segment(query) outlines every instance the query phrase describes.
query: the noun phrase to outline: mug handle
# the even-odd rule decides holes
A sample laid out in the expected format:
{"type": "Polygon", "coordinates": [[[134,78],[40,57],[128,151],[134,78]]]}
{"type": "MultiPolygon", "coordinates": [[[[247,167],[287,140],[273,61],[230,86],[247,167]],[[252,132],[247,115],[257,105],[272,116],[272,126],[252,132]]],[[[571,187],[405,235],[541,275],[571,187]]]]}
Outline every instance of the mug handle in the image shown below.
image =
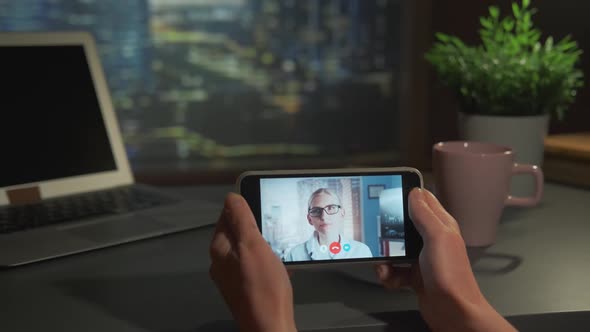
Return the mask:
{"type": "Polygon", "coordinates": [[[535,165],[514,163],[512,170],[512,175],[521,174],[529,174],[535,177],[535,192],[534,196],[526,197],[515,197],[510,195],[506,198],[505,203],[506,205],[511,206],[529,207],[537,205],[540,201],[543,193],[544,181],[544,176],[541,168],[535,165]]]}

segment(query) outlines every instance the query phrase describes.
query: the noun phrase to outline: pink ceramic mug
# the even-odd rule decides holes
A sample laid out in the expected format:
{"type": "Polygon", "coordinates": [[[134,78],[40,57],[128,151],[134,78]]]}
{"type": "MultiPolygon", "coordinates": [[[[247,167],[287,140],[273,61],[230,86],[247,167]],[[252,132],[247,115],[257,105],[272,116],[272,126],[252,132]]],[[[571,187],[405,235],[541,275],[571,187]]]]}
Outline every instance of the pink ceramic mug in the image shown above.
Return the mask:
{"type": "Polygon", "coordinates": [[[458,221],[466,246],[488,246],[495,242],[497,229],[504,207],[508,205],[527,207],[537,205],[541,198],[543,190],[543,172],[538,166],[532,165],[518,164],[514,162],[514,154],[511,148],[490,143],[461,141],[439,142],[433,146],[433,165],[435,181],[435,193],[447,211],[458,221]],[[526,173],[536,177],[536,189],[533,197],[514,197],[509,194],[512,175],[526,173]]]}

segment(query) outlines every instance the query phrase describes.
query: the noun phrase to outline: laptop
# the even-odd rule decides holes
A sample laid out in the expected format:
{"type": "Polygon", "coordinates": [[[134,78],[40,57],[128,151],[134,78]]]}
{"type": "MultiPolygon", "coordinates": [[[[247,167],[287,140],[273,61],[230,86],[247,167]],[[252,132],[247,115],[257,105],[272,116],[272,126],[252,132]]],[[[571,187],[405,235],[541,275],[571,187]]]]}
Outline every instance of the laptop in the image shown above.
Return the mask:
{"type": "Polygon", "coordinates": [[[155,188],[135,183],[130,167],[94,40],[91,34],[82,32],[26,33],[25,32],[0,33],[0,145],[1,149],[0,170],[0,266],[6,268],[190,229],[214,223],[221,205],[206,201],[185,200],[167,195],[155,188]]]}

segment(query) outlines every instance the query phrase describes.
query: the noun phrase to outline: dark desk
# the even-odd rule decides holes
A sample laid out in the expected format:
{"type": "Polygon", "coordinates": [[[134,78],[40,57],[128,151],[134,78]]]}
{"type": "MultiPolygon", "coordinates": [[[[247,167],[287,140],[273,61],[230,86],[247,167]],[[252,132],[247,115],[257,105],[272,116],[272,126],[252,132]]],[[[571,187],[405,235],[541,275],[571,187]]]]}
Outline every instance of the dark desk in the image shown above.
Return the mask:
{"type": "MultiPolygon", "coordinates": [[[[213,227],[205,228],[0,272],[0,331],[231,331],[231,317],[208,275],[209,262],[208,247],[213,227]]],[[[490,302],[522,330],[589,330],[590,323],[590,191],[547,183],[542,206],[525,210],[506,210],[496,244],[485,251],[471,251],[474,270],[483,291],[490,302]]],[[[299,271],[293,277],[298,326],[300,330],[313,329],[320,332],[331,326],[349,327],[337,331],[364,331],[417,330],[421,324],[414,297],[409,291],[387,292],[374,282],[374,272],[368,265],[335,270],[315,271],[299,271]]],[[[190,196],[201,196],[221,204],[225,193],[233,188],[228,187],[170,188],[190,196]]],[[[194,216],[216,220],[216,215],[194,216]]]]}

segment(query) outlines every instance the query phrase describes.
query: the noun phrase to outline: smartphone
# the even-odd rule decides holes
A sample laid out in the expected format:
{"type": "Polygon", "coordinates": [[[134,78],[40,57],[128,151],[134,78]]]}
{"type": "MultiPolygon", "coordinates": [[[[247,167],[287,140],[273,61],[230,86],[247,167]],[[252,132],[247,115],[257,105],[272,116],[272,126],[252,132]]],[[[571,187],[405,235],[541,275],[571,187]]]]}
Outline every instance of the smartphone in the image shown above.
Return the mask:
{"type": "Polygon", "coordinates": [[[256,219],[259,230],[276,255],[289,267],[307,267],[325,264],[342,263],[370,263],[386,261],[403,265],[416,261],[422,247],[422,240],[409,217],[408,208],[408,194],[414,187],[423,187],[423,178],[418,169],[407,167],[383,168],[261,171],[252,171],[241,174],[237,181],[238,191],[247,201],[256,219]]]}

